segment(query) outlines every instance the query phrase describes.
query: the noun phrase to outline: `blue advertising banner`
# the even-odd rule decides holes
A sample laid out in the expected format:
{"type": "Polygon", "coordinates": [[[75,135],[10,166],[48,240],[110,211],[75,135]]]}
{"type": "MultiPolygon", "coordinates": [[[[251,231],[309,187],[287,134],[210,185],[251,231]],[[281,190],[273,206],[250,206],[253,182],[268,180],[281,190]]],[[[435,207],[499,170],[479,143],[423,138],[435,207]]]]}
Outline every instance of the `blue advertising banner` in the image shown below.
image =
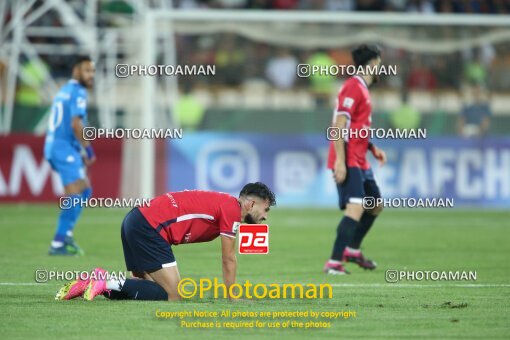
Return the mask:
{"type": "MultiPolygon", "coordinates": [[[[326,168],[328,145],[325,134],[301,135],[282,135],[235,133],[187,133],[182,140],[168,140],[168,192],[189,189],[198,189],[220,191],[237,195],[244,184],[250,182],[261,181],[269,185],[276,194],[279,206],[336,207],[338,198],[331,171],[326,168]]],[[[414,140],[382,140],[373,142],[386,151],[389,163],[381,168],[370,154],[369,158],[384,198],[443,198],[453,199],[455,207],[472,206],[510,208],[510,138],[469,139],[440,137],[414,140]]]]}

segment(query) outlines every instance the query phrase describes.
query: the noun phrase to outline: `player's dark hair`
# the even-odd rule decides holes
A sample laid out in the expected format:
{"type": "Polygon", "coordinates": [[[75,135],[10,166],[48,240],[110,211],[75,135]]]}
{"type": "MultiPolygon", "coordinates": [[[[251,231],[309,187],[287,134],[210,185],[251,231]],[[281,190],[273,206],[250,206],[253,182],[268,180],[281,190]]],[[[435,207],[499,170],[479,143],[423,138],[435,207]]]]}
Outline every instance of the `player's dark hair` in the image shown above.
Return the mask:
{"type": "Polygon", "coordinates": [[[91,62],[92,60],[90,56],[78,56],[74,58],[72,62],[72,69],[77,66],[84,62],[91,62]]]}
{"type": "Polygon", "coordinates": [[[356,67],[360,66],[364,66],[368,64],[372,59],[375,59],[381,55],[381,50],[375,45],[362,44],[353,49],[351,53],[353,61],[356,67]]]}
{"type": "Polygon", "coordinates": [[[264,200],[268,200],[271,207],[272,206],[276,205],[275,194],[270,190],[268,186],[261,182],[257,182],[253,183],[249,183],[245,185],[242,189],[240,193],[240,197],[245,196],[252,195],[260,198],[264,200]]]}

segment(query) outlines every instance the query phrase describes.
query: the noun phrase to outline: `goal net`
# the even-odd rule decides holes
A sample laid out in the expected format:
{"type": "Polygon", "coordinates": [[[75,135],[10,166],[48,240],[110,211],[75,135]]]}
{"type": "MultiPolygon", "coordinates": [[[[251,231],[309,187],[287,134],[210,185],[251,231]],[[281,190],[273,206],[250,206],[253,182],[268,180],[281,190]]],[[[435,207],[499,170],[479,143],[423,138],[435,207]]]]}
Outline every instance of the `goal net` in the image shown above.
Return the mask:
{"type": "MultiPolygon", "coordinates": [[[[137,26],[122,31],[126,54],[123,61],[128,64],[161,65],[215,65],[215,75],[194,75],[131,77],[122,82],[124,98],[117,104],[125,109],[124,125],[140,127],[184,127],[190,130],[272,132],[319,132],[330,119],[336,93],[345,79],[345,75],[321,76],[299,75],[298,64],[342,65],[351,64],[350,50],[361,43],[377,44],[383,52],[383,65],[396,65],[397,75],[381,78],[380,84],[372,90],[376,123],[384,126],[390,122],[390,113],[407,100],[438,133],[451,133],[452,125],[448,117],[457,113],[471,97],[470,86],[480,86],[490,98],[492,108],[496,115],[508,115],[510,79],[510,22],[503,16],[467,15],[423,15],[407,13],[368,13],[289,11],[185,11],[148,11],[137,26]],[[183,113],[180,99],[191,94],[197,105],[186,106],[190,110],[183,113]],[[203,116],[193,110],[200,111],[200,107],[207,108],[207,114],[203,116]]],[[[125,154],[124,169],[141,174],[143,178],[154,178],[156,149],[151,140],[143,140],[144,145],[130,146],[128,142],[125,154]],[[139,148],[145,152],[130,152],[131,148],[139,148]]],[[[146,182],[136,188],[146,195],[154,194],[154,183],[146,182]]],[[[125,192],[132,191],[135,185],[127,178],[124,184],[125,192]]]]}

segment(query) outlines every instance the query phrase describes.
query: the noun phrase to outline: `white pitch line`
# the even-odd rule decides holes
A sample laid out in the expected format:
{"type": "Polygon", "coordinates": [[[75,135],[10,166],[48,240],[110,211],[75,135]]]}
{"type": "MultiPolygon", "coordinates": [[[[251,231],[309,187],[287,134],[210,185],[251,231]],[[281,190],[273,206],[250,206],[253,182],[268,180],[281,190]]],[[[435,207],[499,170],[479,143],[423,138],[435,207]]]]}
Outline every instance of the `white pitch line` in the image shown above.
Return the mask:
{"type": "MultiPolygon", "coordinates": [[[[416,284],[408,283],[410,284],[402,283],[371,283],[367,284],[343,283],[338,283],[336,284],[329,284],[333,287],[344,287],[353,288],[357,287],[362,288],[384,288],[388,287],[409,288],[449,288],[453,287],[460,288],[495,288],[510,287],[510,284],[416,284]]],[[[31,282],[0,282],[0,286],[30,286],[45,285],[52,282],[41,283],[31,282]]],[[[281,285],[290,283],[280,283],[281,285]]],[[[302,284],[305,286],[306,284],[302,284]]]]}
{"type": "Polygon", "coordinates": [[[31,286],[40,285],[44,285],[47,283],[41,283],[31,282],[27,283],[19,282],[21,283],[9,282],[0,282],[0,286],[31,286]]]}
{"type": "Polygon", "coordinates": [[[506,287],[510,287],[510,284],[455,284],[415,284],[411,283],[407,284],[403,283],[377,283],[367,284],[342,283],[338,284],[331,284],[331,286],[336,287],[344,287],[377,288],[393,287],[406,288],[447,288],[451,287],[462,288],[487,288],[506,287]]]}

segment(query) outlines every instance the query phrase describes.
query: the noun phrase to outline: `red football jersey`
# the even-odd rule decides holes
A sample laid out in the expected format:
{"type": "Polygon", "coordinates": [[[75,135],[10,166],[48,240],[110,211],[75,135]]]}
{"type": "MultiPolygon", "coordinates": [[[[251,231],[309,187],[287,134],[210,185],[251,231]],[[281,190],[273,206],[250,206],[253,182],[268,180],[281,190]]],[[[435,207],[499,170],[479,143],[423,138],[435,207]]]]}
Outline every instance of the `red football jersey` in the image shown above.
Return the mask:
{"type": "Polygon", "coordinates": [[[153,228],[155,228],[168,243],[176,245],[184,243],[194,243],[211,241],[221,234],[235,239],[238,226],[241,221],[241,208],[236,198],[226,193],[196,190],[187,190],[178,192],[170,192],[152,199],[149,207],[140,207],[139,210],[153,228]]]}
{"type": "MultiPolygon", "coordinates": [[[[368,88],[364,80],[358,76],[353,76],[346,80],[338,95],[336,107],[333,116],[333,124],[338,115],[344,115],[348,118],[346,128],[352,131],[364,129],[369,129],[371,125],[371,106],[368,88]]],[[[358,167],[365,170],[370,168],[370,165],[366,158],[369,140],[369,133],[354,135],[349,132],[350,139],[346,140],[346,152],[345,154],[347,167],[358,167]],[[360,138],[360,135],[367,136],[367,138],[360,138]]],[[[336,154],[333,140],[330,144],[327,167],[333,170],[336,159],[336,154]]]]}

